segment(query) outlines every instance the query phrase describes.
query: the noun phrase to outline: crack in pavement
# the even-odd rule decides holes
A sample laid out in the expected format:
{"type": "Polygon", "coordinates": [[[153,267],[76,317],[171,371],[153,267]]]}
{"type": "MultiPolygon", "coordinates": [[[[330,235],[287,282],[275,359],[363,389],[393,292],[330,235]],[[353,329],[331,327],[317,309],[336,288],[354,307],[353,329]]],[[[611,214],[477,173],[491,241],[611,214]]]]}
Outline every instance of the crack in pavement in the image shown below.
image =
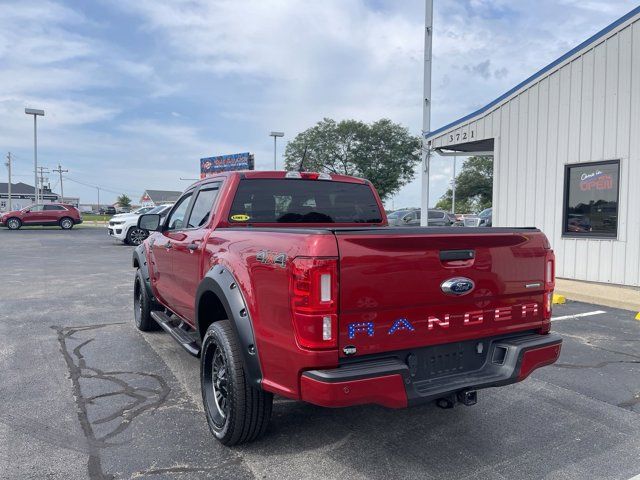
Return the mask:
{"type": "Polygon", "coordinates": [[[628,408],[633,409],[636,405],[640,404],[640,392],[637,392],[632,398],[632,399],[619,403],[617,406],[624,408],[628,408]]]}
{"type": "Polygon", "coordinates": [[[557,368],[578,369],[590,369],[588,368],[598,369],[611,364],[640,364],[640,360],[615,360],[613,361],[605,361],[595,364],[589,365],[585,365],[565,363],[558,363],[552,365],[557,368]]]}
{"type": "Polygon", "coordinates": [[[69,340],[79,340],[73,335],[116,325],[121,325],[125,322],[120,322],[77,327],[67,327],[51,326],[56,332],[62,354],[66,362],[72,384],[72,389],[77,409],[78,418],[87,441],[88,461],[87,465],[89,477],[93,480],[105,480],[116,478],[103,471],[100,455],[101,449],[117,445],[109,441],[127,429],[133,420],[148,410],[156,409],[165,402],[171,390],[163,378],[153,373],[130,371],[105,371],[93,366],[89,366],[82,352],[83,348],[93,342],[95,338],[86,339],[70,351],[69,340]],[[94,421],[89,420],[89,406],[95,404],[96,399],[122,395],[133,400],[111,414],[94,421]],[[117,389],[103,394],[87,397],[83,396],[80,379],[92,379],[105,381],[115,385],[117,389]],[[123,374],[154,379],[159,388],[139,387],[122,378],[123,374]],[[121,418],[116,427],[102,435],[97,435],[94,426],[112,421],[121,418]]]}
{"type": "Polygon", "coordinates": [[[211,467],[192,467],[184,465],[185,466],[178,465],[173,467],[159,468],[150,468],[146,470],[138,471],[132,474],[131,478],[139,478],[145,476],[161,475],[171,473],[181,474],[184,473],[206,473],[230,466],[240,465],[242,462],[242,458],[236,458],[231,460],[223,462],[211,467]]]}

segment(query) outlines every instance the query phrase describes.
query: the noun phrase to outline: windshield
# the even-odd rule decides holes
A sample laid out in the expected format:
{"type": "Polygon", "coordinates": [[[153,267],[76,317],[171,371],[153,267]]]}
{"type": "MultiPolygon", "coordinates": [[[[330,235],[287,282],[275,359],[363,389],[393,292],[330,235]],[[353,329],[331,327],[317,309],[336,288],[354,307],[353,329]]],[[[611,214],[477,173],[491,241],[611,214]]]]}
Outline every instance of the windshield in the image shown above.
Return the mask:
{"type": "Polygon", "coordinates": [[[492,210],[493,209],[489,208],[482,211],[479,215],[479,216],[483,218],[491,216],[492,210]]]}
{"type": "Polygon", "coordinates": [[[167,207],[167,205],[161,205],[156,207],[155,207],[145,213],[149,214],[158,214],[163,212],[167,207]]]}
{"type": "Polygon", "coordinates": [[[239,185],[230,211],[229,220],[234,223],[382,223],[382,215],[371,187],[366,184],[332,181],[293,179],[242,179],[239,185]]]}
{"type": "Polygon", "coordinates": [[[139,215],[150,212],[154,207],[142,207],[131,213],[135,214],[139,214],[139,215]]]}

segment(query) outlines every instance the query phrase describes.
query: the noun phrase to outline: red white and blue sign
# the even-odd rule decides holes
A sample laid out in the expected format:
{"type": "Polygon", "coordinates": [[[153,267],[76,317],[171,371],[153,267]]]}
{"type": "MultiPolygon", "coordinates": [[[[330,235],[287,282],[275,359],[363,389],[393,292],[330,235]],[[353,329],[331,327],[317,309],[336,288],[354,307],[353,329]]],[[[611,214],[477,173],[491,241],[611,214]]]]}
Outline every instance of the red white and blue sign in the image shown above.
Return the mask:
{"type": "Polygon", "coordinates": [[[243,153],[239,153],[203,158],[200,159],[200,178],[204,178],[221,172],[243,170],[254,170],[254,156],[248,152],[243,153]]]}

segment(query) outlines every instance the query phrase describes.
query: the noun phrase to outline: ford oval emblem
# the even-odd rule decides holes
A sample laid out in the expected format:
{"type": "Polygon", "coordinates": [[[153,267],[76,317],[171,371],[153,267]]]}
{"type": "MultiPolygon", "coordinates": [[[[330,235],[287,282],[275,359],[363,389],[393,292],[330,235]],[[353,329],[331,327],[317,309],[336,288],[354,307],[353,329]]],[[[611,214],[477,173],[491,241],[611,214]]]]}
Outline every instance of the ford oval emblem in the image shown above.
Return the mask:
{"type": "Polygon", "coordinates": [[[475,287],[474,282],[470,279],[463,277],[455,277],[457,278],[452,278],[445,281],[441,284],[441,290],[445,293],[451,295],[456,295],[458,296],[467,294],[471,292],[475,287]]]}

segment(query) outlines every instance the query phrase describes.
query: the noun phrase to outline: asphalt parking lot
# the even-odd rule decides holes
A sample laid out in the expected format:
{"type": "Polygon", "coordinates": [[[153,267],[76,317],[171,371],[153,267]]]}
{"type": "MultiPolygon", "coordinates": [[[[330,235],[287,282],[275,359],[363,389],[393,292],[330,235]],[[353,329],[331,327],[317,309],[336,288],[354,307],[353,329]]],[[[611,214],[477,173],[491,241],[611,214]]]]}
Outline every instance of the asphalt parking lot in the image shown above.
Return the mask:
{"type": "Polygon", "coordinates": [[[254,444],[232,449],[219,445],[209,433],[200,401],[198,360],[189,356],[166,333],[138,333],[132,321],[131,247],[115,244],[100,227],[63,231],[50,228],[0,232],[0,478],[165,478],[390,479],[394,478],[535,479],[539,478],[570,479],[595,478],[627,480],[640,473],[640,325],[631,312],[575,303],[555,307],[553,329],[565,338],[560,362],[535,373],[523,383],[480,392],[477,406],[442,410],[430,405],[406,410],[390,410],[373,406],[331,410],[281,399],[276,401],[269,434],[254,444]]]}

